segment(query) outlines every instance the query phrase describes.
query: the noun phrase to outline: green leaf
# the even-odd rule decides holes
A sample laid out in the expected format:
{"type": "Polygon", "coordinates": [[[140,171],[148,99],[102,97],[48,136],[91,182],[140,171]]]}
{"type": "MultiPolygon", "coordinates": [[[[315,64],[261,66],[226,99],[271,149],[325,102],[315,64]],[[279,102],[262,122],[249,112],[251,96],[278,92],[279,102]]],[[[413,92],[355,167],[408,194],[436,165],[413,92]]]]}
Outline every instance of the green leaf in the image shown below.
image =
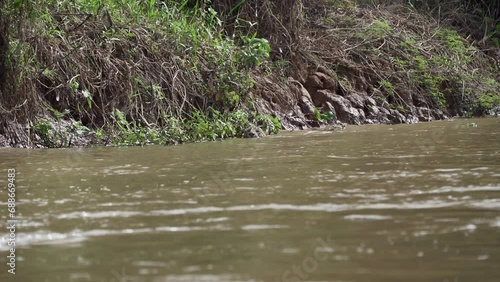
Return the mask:
{"type": "Polygon", "coordinates": [[[23,3],[23,0],[15,0],[14,3],[14,7],[18,9],[20,9],[23,3]]]}
{"type": "Polygon", "coordinates": [[[332,111],[328,111],[324,113],[323,113],[322,117],[323,115],[324,119],[328,120],[332,120],[334,119],[334,115],[332,111]]]}
{"type": "Polygon", "coordinates": [[[316,109],[314,109],[314,113],[313,113],[315,118],[319,121],[323,120],[322,119],[320,114],[318,110],[316,109]]]}

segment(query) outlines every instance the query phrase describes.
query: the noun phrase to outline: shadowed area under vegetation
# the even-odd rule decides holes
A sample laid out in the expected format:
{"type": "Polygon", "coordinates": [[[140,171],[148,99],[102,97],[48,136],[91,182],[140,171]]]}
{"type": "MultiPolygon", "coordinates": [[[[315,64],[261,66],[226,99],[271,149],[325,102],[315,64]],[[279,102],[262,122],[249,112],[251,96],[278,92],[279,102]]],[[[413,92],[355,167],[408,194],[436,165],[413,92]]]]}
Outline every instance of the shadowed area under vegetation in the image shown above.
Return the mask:
{"type": "Polygon", "coordinates": [[[398,1],[325,1],[280,0],[164,1],[101,0],[47,1],[2,0],[0,5],[0,142],[4,145],[30,147],[60,147],[98,144],[109,145],[171,144],[234,137],[253,137],[275,133],[282,129],[300,129],[338,123],[411,123],[455,116],[485,115],[499,105],[499,8],[496,2],[455,1],[446,5],[433,1],[404,2],[398,1]],[[471,20],[463,21],[463,13],[474,15],[471,20]]]}

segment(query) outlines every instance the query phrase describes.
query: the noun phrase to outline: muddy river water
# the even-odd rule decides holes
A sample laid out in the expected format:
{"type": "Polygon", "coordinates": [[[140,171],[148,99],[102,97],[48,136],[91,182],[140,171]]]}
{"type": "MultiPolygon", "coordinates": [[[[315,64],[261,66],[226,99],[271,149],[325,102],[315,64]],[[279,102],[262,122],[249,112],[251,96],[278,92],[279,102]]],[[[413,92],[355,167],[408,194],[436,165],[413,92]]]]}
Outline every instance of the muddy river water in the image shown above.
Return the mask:
{"type": "Polygon", "coordinates": [[[352,126],[340,132],[324,131],[284,132],[268,138],[231,140],[165,147],[159,146],[120,148],[83,148],[42,150],[0,149],[1,221],[4,227],[8,219],[6,186],[8,169],[15,168],[17,227],[15,232],[16,275],[8,273],[9,229],[0,229],[0,282],[84,282],[245,281],[450,281],[500,281],[500,118],[445,121],[410,125],[384,125],[352,126]]]}

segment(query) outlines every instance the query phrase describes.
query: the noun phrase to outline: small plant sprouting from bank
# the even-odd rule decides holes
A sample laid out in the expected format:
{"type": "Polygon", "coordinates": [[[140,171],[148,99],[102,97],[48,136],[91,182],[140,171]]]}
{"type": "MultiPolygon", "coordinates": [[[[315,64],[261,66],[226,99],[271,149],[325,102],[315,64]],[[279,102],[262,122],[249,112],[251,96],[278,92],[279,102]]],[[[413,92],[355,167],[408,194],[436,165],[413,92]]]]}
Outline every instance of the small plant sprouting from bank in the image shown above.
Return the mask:
{"type": "Polygon", "coordinates": [[[364,40],[372,40],[381,39],[392,34],[393,30],[393,28],[390,23],[385,20],[381,20],[375,19],[370,25],[366,27],[363,31],[356,34],[357,36],[358,37],[364,40]]]}
{"type": "Polygon", "coordinates": [[[379,84],[381,88],[382,89],[389,95],[394,95],[394,85],[389,81],[385,80],[381,80],[380,82],[379,80],[379,84]]]}
{"type": "Polygon", "coordinates": [[[85,126],[80,121],[68,120],[63,120],[59,118],[55,121],[43,118],[35,122],[30,124],[28,128],[31,133],[31,142],[36,145],[48,148],[54,148],[71,147],[78,138],[87,137],[93,134],[91,130],[85,126]]]}
{"type": "Polygon", "coordinates": [[[500,95],[490,94],[484,94],[479,97],[477,102],[474,106],[473,110],[473,114],[478,115],[484,115],[489,113],[487,112],[497,106],[500,106],[500,95]]]}
{"type": "Polygon", "coordinates": [[[324,124],[334,120],[335,118],[335,116],[333,112],[331,111],[320,112],[318,109],[314,109],[313,115],[316,120],[324,124]]]}
{"type": "Polygon", "coordinates": [[[241,51],[241,59],[247,67],[252,68],[259,66],[263,61],[268,59],[270,55],[271,49],[269,43],[266,39],[260,38],[256,38],[256,32],[253,36],[249,37],[241,37],[244,44],[241,51]]]}
{"type": "Polygon", "coordinates": [[[277,117],[270,115],[256,115],[255,120],[256,124],[262,129],[265,134],[278,134],[281,129],[282,131],[282,126],[280,121],[277,117]]]}

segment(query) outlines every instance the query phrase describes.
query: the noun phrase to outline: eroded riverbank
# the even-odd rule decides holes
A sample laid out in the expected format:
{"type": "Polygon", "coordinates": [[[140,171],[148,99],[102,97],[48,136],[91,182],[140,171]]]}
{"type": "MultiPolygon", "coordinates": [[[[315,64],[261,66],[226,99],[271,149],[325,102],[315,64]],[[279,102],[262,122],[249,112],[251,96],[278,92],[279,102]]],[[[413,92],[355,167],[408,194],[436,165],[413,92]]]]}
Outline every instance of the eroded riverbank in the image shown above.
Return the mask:
{"type": "Polygon", "coordinates": [[[107,0],[103,2],[77,0],[54,3],[37,2],[18,13],[16,3],[9,1],[0,6],[0,13],[5,20],[0,22],[0,145],[27,148],[55,148],[103,145],[123,146],[196,142],[237,137],[252,137],[273,134],[282,129],[307,129],[337,122],[352,124],[377,123],[392,124],[421,122],[457,116],[466,117],[483,116],[500,104],[498,35],[495,31],[496,4],[492,2],[455,0],[444,5],[419,1],[384,1],[383,5],[367,1],[239,0],[211,1],[159,1],[107,0]],[[456,25],[468,18],[466,27],[456,25]]]}
{"type": "MultiPolygon", "coordinates": [[[[259,139],[239,139],[169,147],[155,146],[124,148],[90,148],[47,150],[0,149],[2,170],[14,166],[17,172],[20,229],[18,233],[18,274],[13,278],[2,271],[0,278],[12,281],[135,281],[382,281],[495,281],[500,274],[497,266],[500,261],[500,208],[499,119],[474,119],[403,125],[352,126],[342,131],[295,131],[259,139]]],[[[0,236],[4,240],[6,230],[0,236]]]]}

